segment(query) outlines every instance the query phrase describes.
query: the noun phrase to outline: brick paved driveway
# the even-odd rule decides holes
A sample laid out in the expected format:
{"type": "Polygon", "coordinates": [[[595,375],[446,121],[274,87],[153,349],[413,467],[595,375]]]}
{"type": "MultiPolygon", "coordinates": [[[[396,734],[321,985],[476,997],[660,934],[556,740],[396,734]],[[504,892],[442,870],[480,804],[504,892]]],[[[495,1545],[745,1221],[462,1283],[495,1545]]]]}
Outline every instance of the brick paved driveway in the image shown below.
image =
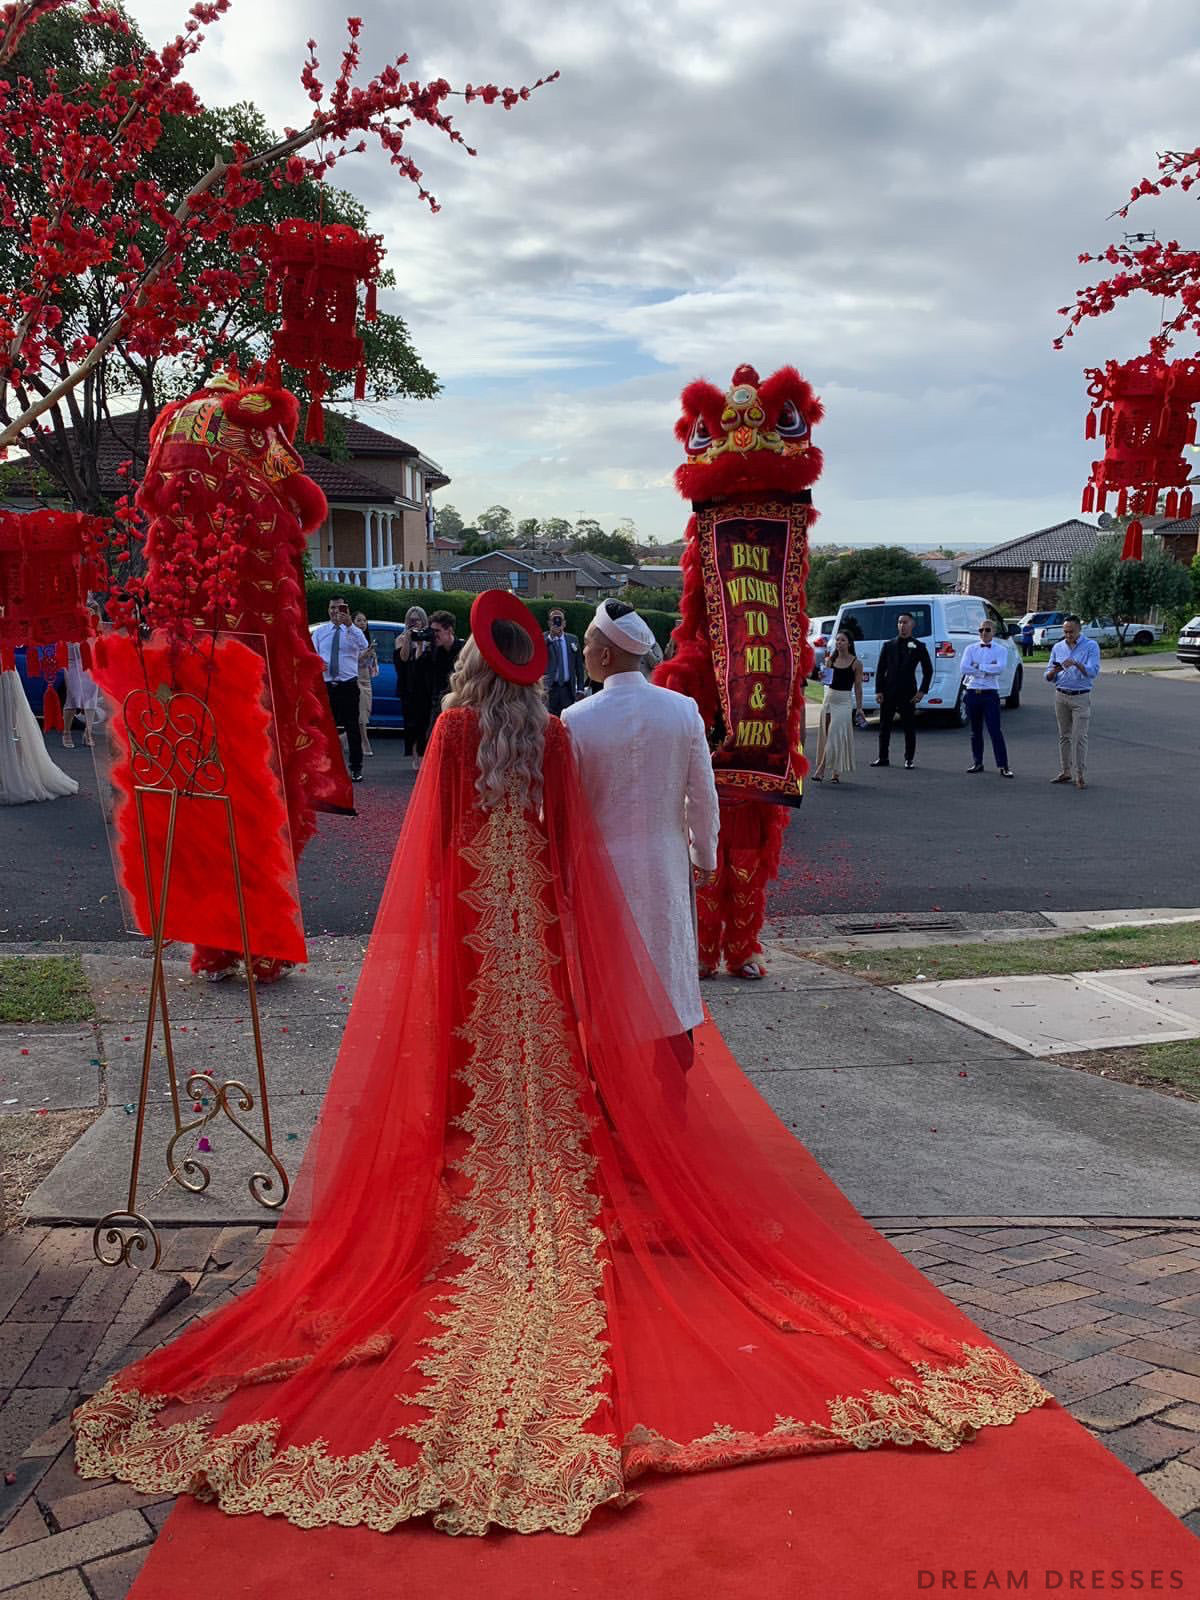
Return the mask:
{"type": "MultiPolygon", "coordinates": [[[[0,1592],[8,1600],[123,1600],[173,1502],[140,1495],[121,1484],[76,1478],[65,1420],[72,1406],[127,1361],[150,1350],[254,1275],[269,1230],[191,1227],[165,1233],[163,1261],[154,1273],[97,1267],[92,1258],[90,1230],[29,1228],[0,1237],[0,1592]]],[[[1193,1531],[1200,1535],[1200,1224],[1134,1219],[874,1219],[883,1232],[982,1328],[1033,1373],[1193,1531]]]]}

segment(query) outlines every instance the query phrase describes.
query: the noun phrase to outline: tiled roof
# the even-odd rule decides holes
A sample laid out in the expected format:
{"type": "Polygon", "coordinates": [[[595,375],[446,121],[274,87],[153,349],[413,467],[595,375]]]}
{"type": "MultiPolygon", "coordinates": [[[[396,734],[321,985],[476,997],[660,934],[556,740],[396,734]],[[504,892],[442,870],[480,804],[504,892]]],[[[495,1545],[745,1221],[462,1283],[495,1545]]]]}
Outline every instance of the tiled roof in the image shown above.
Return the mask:
{"type": "Polygon", "coordinates": [[[335,412],[327,412],[327,416],[335,418],[344,432],[346,449],[352,455],[360,458],[372,456],[396,456],[415,457],[420,454],[418,448],[403,440],[386,434],[356,419],[347,417],[335,412]]]}
{"type": "MultiPolygon", "coordinates": [[[[395,489],[379,482],[357,468],[356,462],[336,461],[298,444],[305,470],[332,502],[392,505],[399,498],[395,489]]],[[[134,455],[144,461],[147,451],[148,422],[144,415],[139,422],[134,414],[115,417],[99,431],[97,452],[100,490],[106,497],[115,498],[130,491],[129,480],[118,475],[117,468],[134,455]]],[[[339,418],[346,429],[346,447],[353,457],[418,457],[416,448],[351,419],[339,418]]],[[[8,497],[29,496],[35,492],[18,459],[5,486],[8,497]]],[[[431,483],[451,481],[440,474],[427,474],[431,483]]]]}
{"type": "Polygon", "coordinates": [[[577,569],[586,580],[585,587],[618,588],[625,580],[628,568],[588,552],[564,552],[560,559],[577,569]]]}
{"type": "Polygon", "coordinates": [[[1095,526],[1076,519],[1071,519],[1005,543],[962,562],[962,568],[970,570],[985,568],[1011,568],[1026,569],[1034,562],[1071,562],[1077,555],[1094,548],[1101,534],[1095,526]]]}
{"type": "Polygon", "coordinates": [[[510,586],[507,574],[483,571],[471,572],[456,570],[444,574],[445,585],[448,590],[471,593],[479,593],[491,590],[508,590],[510,586]]]}
{"type": "Polygon", "coordinates": [[[1149,530],[1158,535],[1177,536],[1200,533],[1200,515],[1196,515],[1183,519],[1177,519],[1161,523],[1149,530]]]}
{"type": "Polygon", "coordinates": [[[563,557],[549,556],[543,552],[532,549],[519,547],[492,550],[454,564],[451,570],[458,573],[491,556],[503,556],[511,559],[514,565],[520,565],[537,572],[556,572],[572,570],[575,566],[574,562],[563,557]]]}

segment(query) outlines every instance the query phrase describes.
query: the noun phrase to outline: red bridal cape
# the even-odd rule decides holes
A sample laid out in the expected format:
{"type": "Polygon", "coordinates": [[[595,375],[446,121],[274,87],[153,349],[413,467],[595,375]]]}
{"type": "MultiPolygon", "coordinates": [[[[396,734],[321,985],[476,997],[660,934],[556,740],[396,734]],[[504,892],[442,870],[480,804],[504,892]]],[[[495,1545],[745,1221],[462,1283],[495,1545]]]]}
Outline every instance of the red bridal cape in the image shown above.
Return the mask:
{"type": "Polygon", "coordinates": [[[900,1262],[894,1278],[869,1263],[797,1193],[773,1155],[781,1125],[752,1093],[726,1098],[700,1059],[685,1076],[672,1019],[594,829],[561,723],[547,725],[542,814],[508,800],[486,812],[476,796],[477,723],[471,711],[442,713],[410,806],[317,1132],[255,1288],[169,1345],[121,1373],[75,1412],[77,1464],[84,1476],[115,1475],[146,1491],[190,1492],[235,1513],[279,1514],[302,1526],[363,1523],[382,1531],[425,1512],[447,1533],[484,1533],[489,1526],[573,1533],[646,1470],[691,1471],[776,1456],[909,1444],[948,1451],[1049,1398],[1037,1382],[966,1327],[949,1303],[939,1326],[900,1262]]]}

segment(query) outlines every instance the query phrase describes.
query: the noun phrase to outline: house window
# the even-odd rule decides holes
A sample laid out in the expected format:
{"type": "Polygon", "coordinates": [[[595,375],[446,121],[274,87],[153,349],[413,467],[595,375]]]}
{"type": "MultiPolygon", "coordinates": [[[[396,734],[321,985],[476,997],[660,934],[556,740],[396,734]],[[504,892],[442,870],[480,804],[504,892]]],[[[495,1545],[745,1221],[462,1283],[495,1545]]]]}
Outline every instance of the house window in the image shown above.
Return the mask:
{"type": "Polygon", "coordinates": [[[513,592],[526,591],[528,587],[528,572],[523,570],[509,570],[508,575],[510,587],[513,592]]]}

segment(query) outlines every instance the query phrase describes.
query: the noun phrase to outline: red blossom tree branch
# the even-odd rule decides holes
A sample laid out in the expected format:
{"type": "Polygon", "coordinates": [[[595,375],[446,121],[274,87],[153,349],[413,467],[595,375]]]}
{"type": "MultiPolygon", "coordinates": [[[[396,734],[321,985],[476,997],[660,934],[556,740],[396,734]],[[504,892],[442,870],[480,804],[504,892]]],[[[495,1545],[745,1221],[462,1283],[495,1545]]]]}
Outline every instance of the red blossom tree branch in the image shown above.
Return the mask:
{"type": "MultiPolygon", "coordinates": [[[[300,80],[316,111],[304,125],[262,151],[238,147],[175,199],[142,174],[168,117],[197,116],[203,109],[181,71],[203,42],[205,28],[226,13],[232,0],[195,0],[182,32],[160,51],[148,50],[77,93],[63,93],[51,73],[42,92],[27,78],[0,84],[0,228],[20,230],[28,278],[18,291],[0,294],[0,453],[52,412],[98,367],[116,344],[147,362],[188,354],[211,358],[195,330],[201,313],[223,310],[254,291],[261,274],[254,233],[239,217],[269,183],[277,186],[324,179],[343,156],[364,150],[370,134],[434,212],[439,207],[404,145],[411,126],[423,122],[474,156],[444,106],[455,92],[444,78],[425,83],[403,76],[404,54],[364,85],[358,84],[360,19],[351,18],[337,77],[326,95],[314,41],[310,41],[300,80]],[[116,289],[108,324],[81,337],[64,334],[62,304],[75,278],[103,272],[116,289]],[[185,253],[199,240],[228,246],[228,266],[208,268],[184,282],[185,253]],[[18,196],[33,188],[46,202],[38,215],[24,214],[18,196]],[[112,204],[131,184],[137,219],[112,204]],[[10,420],[12,394],[21,408],[10,420]]],[[[30,27],[68,0],[17,0],[0,8],[0,63],[10,62],[30,27]]],[[[467,86],[462,97],[511,108],[559,75],[553,73],[522,89],[467,86]]],[[[129,34],[129,22],[99,0],[89,0],[85,22],[129,34]]]]}
{"type": "MultiPolygon", "coordinates": [[[[1058,310],[1069,322],[1053,343],[1058,350],[1086,318],[1101,317],[1135,294],[1147,294],[1174,308],[1169,317],[1164,313],[1159,332],[1150,340],[1150,353],[1163,358],[1178,334],[1190,332],[1200,336],[1200,250],[1184,249],[1178,241],[1140,243],[1134,239],[1096,254],[1079,254],[1079,264],[1104,263],[1119,270],[1077,291],[1073,303],[1058,310]]],[[[1176,188],[1185,193],[1200,181],[1200,147],[1189,152],[1169,151],[1159,154],[1157,179],[1144,178],[1131,189],[1128,200],[1109,217],[1125,220],[1136,202],[1176,188]]]]}

